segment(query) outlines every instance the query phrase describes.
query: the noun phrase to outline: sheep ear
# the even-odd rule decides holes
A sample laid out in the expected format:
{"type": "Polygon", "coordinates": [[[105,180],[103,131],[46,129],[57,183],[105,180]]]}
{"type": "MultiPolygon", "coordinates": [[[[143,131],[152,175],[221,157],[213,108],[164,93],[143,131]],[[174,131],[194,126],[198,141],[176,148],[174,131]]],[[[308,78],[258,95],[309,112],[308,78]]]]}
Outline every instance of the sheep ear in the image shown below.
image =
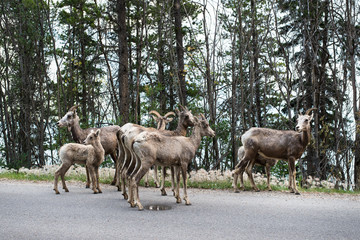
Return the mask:
{"type": "Polygon", "coordinates": [[[99,129],[95,132],[95,136],[98,137],[100,133],[101,130],[99,129]]]}
{"type": "Polygon", "coordinates": [[[174,120],[172,119],[174,118],[166,118],[166,122],[168,123],[174,120]]]}

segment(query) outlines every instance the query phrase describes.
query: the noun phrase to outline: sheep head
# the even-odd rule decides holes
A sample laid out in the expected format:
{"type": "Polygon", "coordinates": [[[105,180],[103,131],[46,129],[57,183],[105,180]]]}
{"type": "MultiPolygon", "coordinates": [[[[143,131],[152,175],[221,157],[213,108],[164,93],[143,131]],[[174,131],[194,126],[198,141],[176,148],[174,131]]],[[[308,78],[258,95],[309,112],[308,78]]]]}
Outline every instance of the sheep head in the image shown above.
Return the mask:
{"type": "Polygon", "coordinates": [[[302,115],[300,114],[297,120],[297,124],[295,128],[296,130],[296,131],[300,132],[307,131],[310,127],[310,123],[313,118],[313,112],[310,116],[310,113],[314,110],[316,110],[316,108],[311,108],[306,111],[305,115],[302,115]]]}
{"type": "Polygon", "coordinates": [[[74,126],[76,119],[78,122],[78,118],[77,113],[76,111],[79,105],[74,105],[76,106],[71,107],[67,113],[57,122],[58,127],[65,127],[72,128],[70,127],[74,126]]]}
{"type": "Polygon", "coordinates": [[[206,119],[203,114],[199,114],[201,115],[198,117],[194,117],[195,121],[195,127],[199,126],[201,136],[205,136],[214,137],[215,135],[215,131],[211,129],[211,128],[208,121],[206,119]]]}
{"type": "Polygon", "coordinates": [[[179,116],[179,123],[186,128],[190,126],[194,126],[196,120],[195,119],[191,112],[191,110],[188,110],[188,108],[181,105],[179,105],[181,112],[177,109],[175,110],[177,115],[179,116]]]}
{"type": "Polygon", "coordinates": [[[97,141],[100,142],[100,131],[102,130],[98,129],[95,131],[91,131],[86,138],[83,143],[86,145],[95,145],[93,144],[97,141]]]}

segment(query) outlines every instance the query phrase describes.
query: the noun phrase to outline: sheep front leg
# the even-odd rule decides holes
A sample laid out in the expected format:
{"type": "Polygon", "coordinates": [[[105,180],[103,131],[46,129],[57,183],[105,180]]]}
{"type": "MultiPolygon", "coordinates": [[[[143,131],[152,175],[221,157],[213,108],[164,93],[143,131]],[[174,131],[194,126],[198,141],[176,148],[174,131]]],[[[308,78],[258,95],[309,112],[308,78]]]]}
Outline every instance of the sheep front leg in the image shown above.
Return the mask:
{"type": "Polygon", "coordinates": [[[189,199],[188,200],[187,189],[187,171],[186,173],[187,168],[187,164],[184,164],[183,163],[181,171],[182,170],[183,186],[184,196],[185,204],[187,205],[191,205],[191,203],[189,199]]]}
{"type": "Polygon", "coordinates": [[[160,186],[159,181],[158,170],[158,166],[156,165],[154,165],[154,179],[156,188],[159,188],[160,186]]]}
{"type": "Polygon", "coordinates": [[[291,184],[292,188],[291,192],[297,194],[295,195],[300,195],[300,194],[297,188],[296,183],[296,175],[295,160],[296,159],[292,158],[290,159],[289,160],[289,169],[291,169],[291,172],[289,172],[289,179],[292,178],[291,180],[291,184]]]}
{"type": "Polygon", "coordinates": [[[145,175],[144,182],[144,186],[147,187],[145,188],[150,187],[149,180],[149,170],[145,175]]]}
{"type": "Polygon", "coordinates": [[[162,196],[166,196],[167,194],[165,188],[165,181],[166,169],[163,165],[161,169],[162,174],[162,178],[160,190],[161,190],[161,194],[162,196]]]}
{"type": "Polygon", "coordinates": [[[176,199],[176,203],[181,203],[182,201],[180,195],[180,189],[179,191],[180,185],[180,173],[178,168],[175,168],[175,171],[174,175],[176,175],[176,180],[175,193],[174,195],[176,199]]]}
{"type": "Polygon", "coordinates": [[[98,192],[96,184],[97,181],[96,180],[95,168],[92,166],[88,165],[88,168],[90,175],[92,183],[92,189],[95,195],[96,194],[98,193],[98,192]]]}
{"type": "Polygon", "coordinates": [[[171,184],[173,195],[175,195],[175,173],[176,167],[172,166],[170,167],[171,171],[171,184]]]}
{"type": "Polygon", "coordinates": [[[267,177],[267,181],[268,191],[272,191],[270,184],[270,165],[268,164],[266,164],[265,169],[267,177]]]}
{"type": "Polygon", "coordinates": [[[86,182],[86,188],[90,188],[90,181],[89,170],[87,166],[85,166],[86,171],[86,175],[87,179],[86,182]]]}
{"type": "Polygon", "coordinates": [[[99,180],[99,166],[96,166],[95,168],[96,180],[96,184],[97,186],[96,187],[99,193],[102,193],[102,190],[100,189],[99,180]]]}

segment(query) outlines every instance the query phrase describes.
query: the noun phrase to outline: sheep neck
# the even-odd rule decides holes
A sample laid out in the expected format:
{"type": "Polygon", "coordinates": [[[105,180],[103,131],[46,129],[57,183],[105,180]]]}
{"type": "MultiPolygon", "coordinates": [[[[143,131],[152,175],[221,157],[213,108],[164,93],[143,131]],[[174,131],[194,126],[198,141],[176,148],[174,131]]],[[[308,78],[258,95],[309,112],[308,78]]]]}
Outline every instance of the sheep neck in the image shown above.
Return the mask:
{"type": "Polygon", "coordinates": [[[85,139],[87,135],[86,132],[86,130],[82,129],[79,124],[79,119],[78,117],[74,120],[74,124],[70,127],[70,131],[75,142],[80,143],[82,143],[85,139]]]}
{"type": "Polygon", "coordinates": [[[200,125],[195,125],[193,129],[193,131],[190,137],[190,139],[196,150],[198,148],[201,142],[201,139],[202,135],[201,137],[200,125]]]}
{"type": "Polygon", "coordinates": [[[310,127],[307,127],[305,131],[302,132],[301,139],[302,144],[304,147],[305,148],[308,144],[310,141],[311,136],[310,135],[310,127]]]}
{"type": "Polygon", "coordinates": [[[185,126],[182,124],[178,124],[178,125],[175,131],[174,130],[175,135],[180,136],[186,136],[187,130],[187,126],[185,126]]]}

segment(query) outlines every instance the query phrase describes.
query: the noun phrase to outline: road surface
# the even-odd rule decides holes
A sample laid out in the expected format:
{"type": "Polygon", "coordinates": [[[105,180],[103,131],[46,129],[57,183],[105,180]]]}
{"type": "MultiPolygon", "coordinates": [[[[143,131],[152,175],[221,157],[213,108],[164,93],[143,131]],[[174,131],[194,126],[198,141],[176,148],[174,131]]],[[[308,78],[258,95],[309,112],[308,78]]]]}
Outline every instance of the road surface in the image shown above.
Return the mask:
{"type": "Polygon", "coordinates": [[[103,194],[92,194],[91,189],[85,189],[83,183],[73,182],[68,182],[69,194],[62,191],[60,195],[55,195],[50,182],[43,182],[39,183],[18,181],[0,180],[0,239],[137,239],[263,239],[360,239],[360,195],[336,195],[313,193],[303,193],[299,196],[284,192],[248,192],[234,193],[230,191],[189,189],[189,198],[193,205],[177,204],[172,196],[160,196],[160,190],[152,188],[140,188],[140,197],[144,206],[155,205],[165,206],[172,209],[159,211],[146,210],[142,211],[129,207],[128,201],[123,200],[120,192],[115,191],[115,187],[103,185],[103,194]]]}

